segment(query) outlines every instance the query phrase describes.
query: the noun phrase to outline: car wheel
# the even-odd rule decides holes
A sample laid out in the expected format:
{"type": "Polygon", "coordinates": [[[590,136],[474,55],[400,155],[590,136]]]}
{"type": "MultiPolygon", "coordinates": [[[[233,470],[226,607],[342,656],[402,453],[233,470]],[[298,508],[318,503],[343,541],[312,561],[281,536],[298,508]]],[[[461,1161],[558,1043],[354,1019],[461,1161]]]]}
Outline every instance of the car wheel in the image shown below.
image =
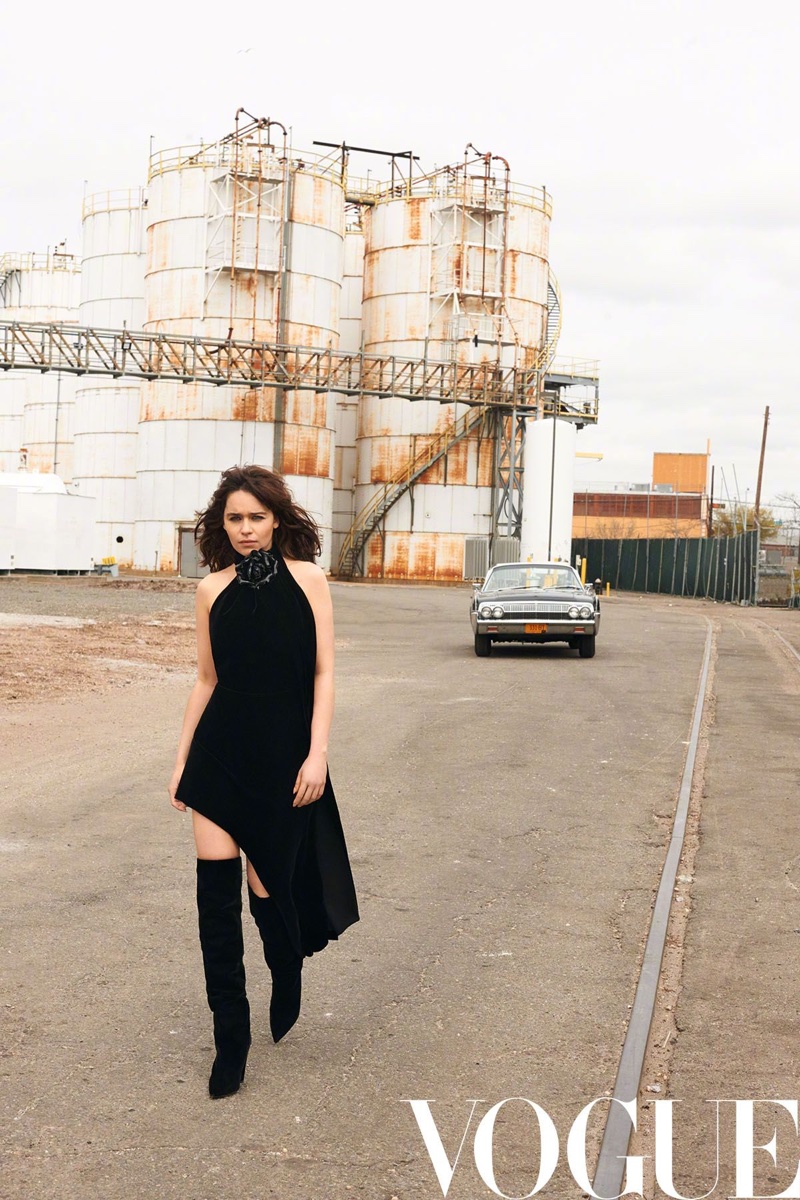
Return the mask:
{"type": "Polygon", "coordinates": [[[580,639],[579,648],[579,656],[582,658],[591,658],[595,656],[595,648],[596,638],[594,634],[590,636],[586,636],[580,639]]]}
{"type": "Polygon", "coordinates": [[[488,635],[475,633],[474,642],[475,654],[480,657],[488,657],[491,653],[491,639],[488,635]]]}

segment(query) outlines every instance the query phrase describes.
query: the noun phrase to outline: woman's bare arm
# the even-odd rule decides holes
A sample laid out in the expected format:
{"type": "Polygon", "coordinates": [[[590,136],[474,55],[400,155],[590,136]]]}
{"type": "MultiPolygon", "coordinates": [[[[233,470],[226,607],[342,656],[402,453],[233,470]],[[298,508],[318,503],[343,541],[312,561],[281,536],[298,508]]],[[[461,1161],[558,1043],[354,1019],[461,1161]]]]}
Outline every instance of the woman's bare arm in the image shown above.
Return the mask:
{"type": "Polygon", "coordinates": [[[317,648],[310,750],[298,773],[294,789],[294,806],[299,807],[319,799],[324,791],[327,774],[328,741],[334,713],[334,634],[332,601],[326,575],[317,565],[308,563],[293,563],[295,577],[308,598],[315,619],[317,648]]]}
{"type": "Polygon", "coordinates": [[[190,693],[185,711],[174,768],[168,789],[172,806],[185,813],[186,807],[175,795],[184,768],[195,729],[217,683],[217,678],[212,655],[209,632],[209,611],[215,588],[207,575],[197,587],[195,607],[196,619],[197,659],[198,663],[197,680],[190,693]]]}

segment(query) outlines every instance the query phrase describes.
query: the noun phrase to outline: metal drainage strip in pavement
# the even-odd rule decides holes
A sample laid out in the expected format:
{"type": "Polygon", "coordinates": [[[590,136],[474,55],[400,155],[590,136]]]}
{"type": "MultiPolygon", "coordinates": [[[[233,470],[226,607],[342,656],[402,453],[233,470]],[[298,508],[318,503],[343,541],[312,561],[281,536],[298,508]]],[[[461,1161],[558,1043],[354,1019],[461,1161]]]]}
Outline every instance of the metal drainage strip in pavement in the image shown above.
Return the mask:
{"type": "Polygon", "coordinates": [[[624,1166],[632,1130],[629,1116],[620,1104],[637,1100],[650,1027],[652,1021],[672,899],[684,838],[712,649],[712,628],[709,620],[704,655],[695,703],[689,743],[675,815],[674,823],[653,911],[637,988],[605,1128],[593,1184],[593,1191],[602,1198],[621,1195],[624,1166]]]}

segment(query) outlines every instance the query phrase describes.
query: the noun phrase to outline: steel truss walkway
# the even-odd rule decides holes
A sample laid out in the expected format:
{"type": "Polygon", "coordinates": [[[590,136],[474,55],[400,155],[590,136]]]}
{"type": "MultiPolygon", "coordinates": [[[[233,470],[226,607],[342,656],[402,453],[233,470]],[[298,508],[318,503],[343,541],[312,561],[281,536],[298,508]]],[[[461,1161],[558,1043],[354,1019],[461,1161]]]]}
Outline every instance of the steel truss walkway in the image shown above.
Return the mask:
{"type": "Polygon", "coordinates": [[[0,370],[34,370],[191,383],[337,392],[348,395],[395,396],[399,398],[534,410],[541,415],[556,413],[593,424],[598,418],[598,375],[596,363],[553,364],[548,369],[505,367],[385,356],[228,339],[224,340],[125,330],[112,330],[53,323],[0,322],[0,370]],[[577,385],[589,388],[590,396],[577,407],[562,400],[564,388],[577,385]]]}

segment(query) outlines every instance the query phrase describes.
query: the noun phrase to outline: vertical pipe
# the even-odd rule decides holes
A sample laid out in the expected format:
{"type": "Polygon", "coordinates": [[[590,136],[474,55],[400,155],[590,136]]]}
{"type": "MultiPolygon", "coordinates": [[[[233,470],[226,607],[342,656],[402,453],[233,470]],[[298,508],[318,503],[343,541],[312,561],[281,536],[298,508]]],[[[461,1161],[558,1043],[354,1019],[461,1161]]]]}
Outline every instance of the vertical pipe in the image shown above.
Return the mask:
{"type": "Polygon", "coordinates": [[[554,414],[553,419],[553,430],[551,460],[550,496],[549,505],[548,544],[547,560],[550,561],[552,553],[552,540],[554,497],[554,485],[556,442],[556,418],[554,414]]]}
{"type": "Polygon", "coordinates": [[[516,403],[512,409],[510,435],[510,444],[509,457],[510,465],[508,495],[508,516],[507,521],[508,537],[513,536],[514,485],[516,466],[516,403]]]}
{"type": "Polygon", "coordinates": [[[769,421],[769,406],[766,406],[765,411],[759,465],[758,471],[755,504],[755,516],[758,517],[760,506],[762,481],[768,425],[769,421]]]}
{"type": "Polygon", "coordinates": [[[58,475],[58,436],[60,408],[61,382],[61,373],[60,369],[57,373],[56,403],[55,414],[54,443],[53,458],[53,474],[58,475]]]}

